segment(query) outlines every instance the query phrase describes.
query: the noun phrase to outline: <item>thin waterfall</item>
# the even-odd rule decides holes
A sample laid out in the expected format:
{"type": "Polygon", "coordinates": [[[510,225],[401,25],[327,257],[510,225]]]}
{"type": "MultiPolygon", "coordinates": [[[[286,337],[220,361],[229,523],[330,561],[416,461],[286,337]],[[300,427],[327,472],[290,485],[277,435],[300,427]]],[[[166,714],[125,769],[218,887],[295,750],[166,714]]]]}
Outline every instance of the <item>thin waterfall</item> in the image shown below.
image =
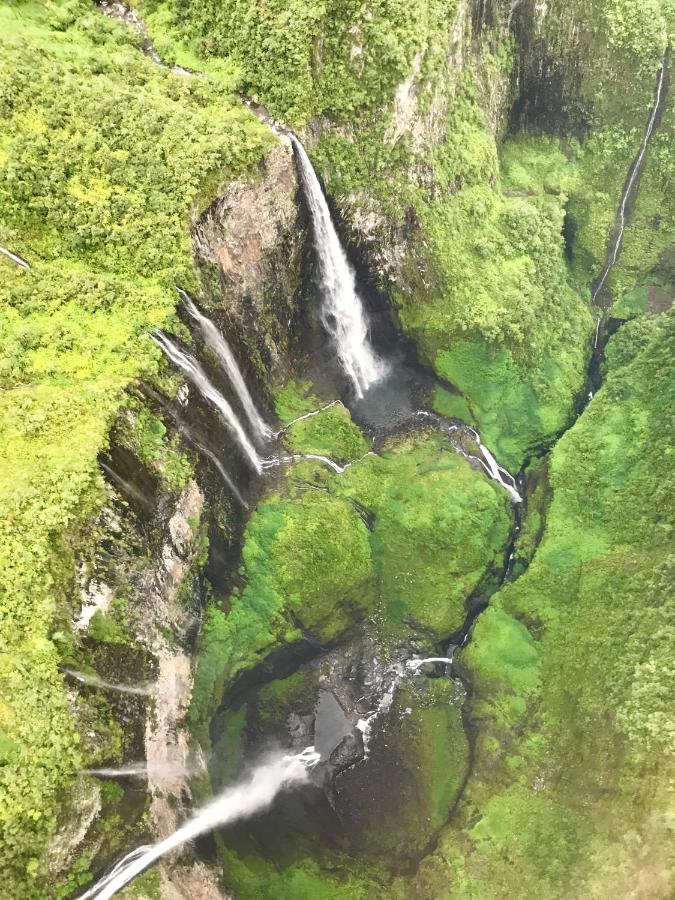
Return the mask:
{"type": "Polygon", "coordinates": [[[135,686],[112,682],[106,680],[97,675],[85,673],[66,667],[61,667],[61,671],[75,680],[83,684],[93,687],[116,692],[121,693],[142,696],[151,696],[154,691],[154,685],[145,685],[135,686]]]}
{"type": "Polygon", "coordinates": [[[163,855],[193,839],[216,828],[247,818],[269,807],[279,792],[284,789],[307,781],[308,773],[320,760],[320,756],[313,747],[308,747],[302,753],[291,756],[278,755],[255,769],[250,778],[228,789],[166,839],[153,845],[139,847],[132,851],[116,864],[111,871],[82,895],[80,900],[108,900],[163,855]]]}
{"type": "Polygon", "coordinates": [[[28,262],[1,245],[0,247],[0,252],[13,262],[19,266],[27,270],[31,268],[28,262]]]}
{"type": "Polygon", "coordinates": [[[354,271],[348,261],[332,221],[329,209],[316,174],[302,145],[292,133],[290,137],[295,154],[303,190],[310,213],[323,297],[321,308],[322,323],[333,341],[341,364],[352,384],[357,397],[361,398],[370,386],[382,378],[386,371],[386,366],[377,356],[370,342],[368,325],[364,309],[356,289],[356,279],[354,271]]]}
{"type": "Polygon", "coordinates": [[[128,481],[123,478],[113,469],[104,462],[100,460],[99,464],[103,470],[115,483],[120,490],[131,497],[144,507],[148,508],[152,508],[152,502],[138,488],[128,481]]]}
{"type": "Polygon", "coordinates": [[[184,439],[207,457],[216,467],[224,482],[238,502],[245,508],[249,508],[247,503],[218,457],[214,452],[195,436],[192,430],[165,399],[148,385],[144,385],[144,390],[171,416],[184,439]]]}
{"type": "Polygon", "coordinates": [[[159,330],[151,336],[166,355],[187,377],[205,398],[216,408],[247,459],[256,472],[260,473],[262,469],[261,459],[227,400],[220,393],[209,380],[200,366],[193,357],[183,351],[166,336],[159,330]]]}
{"type": "Polygon", "coordinates": [[[609,254],[605,268],[592,296],[592,302],[594,302],[605,284],[610,272],[618,260],[626,225],[626,211],[638,178],[641,172],[645,155],[661,106],[667,69],[667,61],[664,57],[658,77],[655,99],[638,155],[633,163],[628,180],[622,196],[619,212],[619,230],[613,248],[609,254]]]}
{"type": "Polygon", "coordinates": [[[227,487],[235,498],[245,510],[249,508],[248,504],[236,486],[222,463],[215,453],[194,437],[188,428],[184,423],[177,421],[177,427],[186,440],[190,442],[211,461],[218,471],[227,487]]]}
{"type": "Polygon", "coordinates": [[[232,352],[226,340],[211,320],[200,311],[185,291],[178,289],[179,294],[189,314],[199,327],[206,343],[225,370],[240,401],[245,414],[253,430],[254,438],[262,445],[272,437],[272,430],[263,419],[256,407],[232,352]]]}

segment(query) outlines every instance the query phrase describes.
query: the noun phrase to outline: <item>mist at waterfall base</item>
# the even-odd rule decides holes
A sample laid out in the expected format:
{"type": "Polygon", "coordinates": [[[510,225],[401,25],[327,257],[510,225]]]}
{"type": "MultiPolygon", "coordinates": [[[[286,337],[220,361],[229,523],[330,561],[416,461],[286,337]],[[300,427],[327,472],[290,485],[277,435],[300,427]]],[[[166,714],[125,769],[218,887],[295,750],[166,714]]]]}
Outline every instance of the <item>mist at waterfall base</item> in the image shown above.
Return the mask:
{"type": "Polygon", "coordinates": [[[311,370],[311,378],[317,384],[325,382],[327,370],[345,387],[340,391],[356,422],[374,432],[387,431],[400,427],[411,420],[419,403],[420,392],[430,380],[417,361],[411,343],[405,340],[396,326],[391,305],[372,283],[366,266],[359,266],[359,261],[348,256],[317,175],[301,143],[292,133],[290,137],[294,152],[313,239],[318,324],[326,339],[318,349],[321,362],[311,370]]]}
{"type": "Polygon", "coordinates": [[[105,900],[112,897],[137,876],[165,854],[214,829],[254,815],[268,808],[281,791],[307,782],[310,770],[320,762],[320,755],[311,746],[300,753],[293,755],[275,754],[255,767],[250,775],[224,791],[210,803],[198,812],[167,838],[155,844],[136,848],[124,857],[102,878],[82,895],[80,900],[105,900]]]}

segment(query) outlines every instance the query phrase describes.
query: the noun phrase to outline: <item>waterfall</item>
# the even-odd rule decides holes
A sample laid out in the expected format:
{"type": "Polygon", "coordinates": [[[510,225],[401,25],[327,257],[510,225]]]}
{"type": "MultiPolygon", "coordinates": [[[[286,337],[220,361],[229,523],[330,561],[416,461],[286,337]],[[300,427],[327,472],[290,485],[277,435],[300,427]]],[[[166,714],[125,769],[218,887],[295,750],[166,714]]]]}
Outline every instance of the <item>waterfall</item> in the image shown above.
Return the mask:
{"type": "Polygon", "coordinates": [[[658,77],[656,93],[653,106],[638,154],[632,166],[627,183],[622,196],[619,212],[619,230],[612,250],[609,254],[605,268],[592,296],[593,303],[605,284],[611,270],[618,260],[626,225],[626,209],[641,171],[648,144],[652,134],[661,105],[667,69],[666,61],[664,57],[658,77]]]}
{"type": "Polygon", "coordinates": [[[518,503],[522,502],[522,498],[516,487],[516,482],[514,478],[510,473],[497,463],[494,457],[487,447],[481,443],[478,438],[479,448],[487,464],[486,470],[491,478],[502,486],[511,495],[513,503],[518,503]],[[506,476],[510,484],[502,479],[502,475],[506,476]]]}
{"type": "Polygon", "coordinates": [[[304,149],[296,137],[291,134],[290,138],[294,149],[303,190],[310,213],[323,297],[321,312],[322,323],[333,341],[341,364],[352,384],[358,398],[362,397],[367,390],[385,374],[386,366],[376,355],[370,343],[367,322],[362,303],[357,293],[355,274],[347,259],[332,221],[328,207],[316,174],[304,149]]]}
{"type": "Polygon", "coordinates": [[[187,377],[205,398],[216,408],[247,459],[258,474],[262,471],[261,460],[230,405],[209,380],[199,364],[188,354],[183,351],[160,331],[156,331],[152,336],[153,340],[157,343],[166,355],[187,377]]]}
{"type": "Polygon", "coordinates": [[[254,437],[263,445],[272,435],[272,431],[262,418],[255,405],[233,354],[226,340],[210,319],[201,313],[189,296],[184,291],[179,289],[179,294],[189,314],[199,327],[208,346],[225,370],[240,401],[245,414],[253,430],[254,437]]]}
{"type": "Polygon", "coordinates": [[[81,896],[80,900],[107,900],[112,897],[139,874],[163,855],[206,832],[251,816],[269,807],[278,793],[284,788],[304,783],[308,777],[308,771],[319,762],[320,757],[313,747],[308,747],[302,753],[291,756],[278,755],[256,768],[249,778],[228,789],[167,838],[153,845],[139,847],[132,851],[116,864],[110,872],[81,896]]]}
{"type": "Polygon", "coordinates": [[[136,487],[131,483],[123,478],[114,470],[104,462],[100,460],[99,464],[105,473],[113,480],[120,490],[137,501],[138,503],[146,508],[152,508],[152,502],[136,487]]]}
{"type": "Polygon", "coordinates": [[[103,767],[83,769],[82,774],[100,778],[128,778],[132,777],[139,778],[147,778],[147,764],[143,763],[130,763],[117,767],[103,767]]]}
{"type": "Polygon", "coordinates": [[[150,696],[153,692],[153,686],[132,686],[108,681],[96,675],[85,673],[66,667],[62,667],[61,671],[81,683],[90,686],[106,690],[116,691],[114,692],[143,696],[150,696]]]}
{"type": "Polygon", "coordinates": [[[415,672],[422,666],[429,663],[433,663],[434,664],[439,663],[448,665],[452,665],[452,659],[449,657],[427,657],[429,658],[415,659],[411,659],[406,662],[406,667],[415,672]]]}
{"type": "Polygon", "coordinates": [[[0,245],[0,252],[13,262],[19,266],[25,269],[30,269],[30,265],[23,259],[6,248],[0,245]]]}
{"type": "Polygon", "coordinates": [[[193,444],[196,449],[207,457],[211,461],[218,471],[227,487],[235,498],[242,506],[245,510],[249,508],[248,504],[234,483],[232,479],[222,463],[215,453],[202,443],[196,439],[187,426],[176,417],[176,423],[179,430],[187,441],[193,444]]]}

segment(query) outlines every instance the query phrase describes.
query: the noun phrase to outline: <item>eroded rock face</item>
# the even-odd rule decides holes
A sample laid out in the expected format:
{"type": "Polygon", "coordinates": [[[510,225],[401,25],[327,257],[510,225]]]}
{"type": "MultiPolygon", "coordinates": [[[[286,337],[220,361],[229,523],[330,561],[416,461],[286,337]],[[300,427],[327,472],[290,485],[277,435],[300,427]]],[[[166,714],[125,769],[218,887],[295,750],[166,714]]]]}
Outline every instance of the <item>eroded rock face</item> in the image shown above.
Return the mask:
{"type": "Polygon", "coordinates": [[[199,262],[207,269],[218,271],[220,292],[211,302],[224,310],[230,319],[235,319],[256,343],[262,342],[269,367],[274,368],[288,347],[290,321],[295,316],[302,231],[296,199],[298,184],[292,151],[289,144],[282,142],[265,157],[258,181],[234,181],[193,228],[193,239],[199,262]]]}
{"type": "MultiPolygon", "coordinates": [[[[422,50],[413,58],[409,73],[396,89],[391,107],[391,118],[384,136],[384,144],[390,147],[404,140],[411,151],[407,177],[410,183],[422,187],[430,198],[439,197],[441,190],[435,171],[429,160],[430,154],[448,138],[449,110],[464,73],[470,69],[480,93],[480,102],[489,134],[496,138],[505,129],[511,90],[510,76],[485,60],[490,47],[486,27],[503,34],[508,30],[511,14],[510,5],[500,0],[460,0],[448,39],[444,63],[438,66],[443,75],[437,78],[433,92],[429,92],[422,50]]],[[[425,260],[414,250],[419,234],[415,213],[411,210],[403,223],[394,222],[376,197],[366,189],[334,198],[358,245],[365,251],[369,265],[384,285],[405,285],[410,279],[410,256],[414,256],[415,277],[425,278],[425,260]]],[[[305,141],[311,148],[328,135],[337,135],[352,141],[356,139],[353,130],[343,124],[336,125],[326,118],[317,118],[303,131],[305,141]]]]}
{"type": "MultiPolygon", "coordinates": [[[[103,509],[92,527],[100,534],[103,544],[114,538],[115,552],[98,555],[80,567],[79,585],[83,606],[76,618],[75,627],[86,640],[86,626],[96,610],[105,611],[113,598],[122,594],[129,598],[126,626],[131,644],[127,647],[97,649],[99,664],[109,667],[105,674],[117,682],[135,684],[140,675],[123,664],[126,657],[142,654],[155,673],[151,700],[128,708],[131,721],[119,720],[126,733],[144,730],[142,745],[135,752],[146,761],[151,840],[160,840],[170,835],[191,812],[192,799],[189,787],[190,776],[205,769],[201,750],[193,744],[183,723],[192,691],[190,640],[199,616],[198,583],[195,576],[200,547],[200,524],[206,500],[196,481],[191,479],[177,497],[162,496],[153,516],[150,533],[141,529],[137,518],[117,511],[114,490],[110,493],[112,506],[103,509]],[[141,547],[149,556],[137,555],[141,547]]],[[[49,866],[54,873],[63,872],[83,846],[96,848],[105,859],[105,842],[95,825],[102,812],[99,785],[84,779],[75,782],[69,803],[70,815],[61,823],[49,850],[49,866]]],[[[202,862],[192,866],[186,853],[161,862],[162,897],[171,900],[199,898],[214,900],[226,896],[220,892],[216,876],[202,862]]]]}

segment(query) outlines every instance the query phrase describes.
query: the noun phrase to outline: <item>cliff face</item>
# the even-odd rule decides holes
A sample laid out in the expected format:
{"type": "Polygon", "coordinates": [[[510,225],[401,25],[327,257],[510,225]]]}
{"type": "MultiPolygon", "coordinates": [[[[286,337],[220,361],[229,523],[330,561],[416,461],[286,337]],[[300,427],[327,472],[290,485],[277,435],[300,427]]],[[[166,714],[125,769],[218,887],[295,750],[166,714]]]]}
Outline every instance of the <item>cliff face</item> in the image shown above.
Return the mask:
{"type": "Polygon", "coordinates": [[[290,144],[282,143],[264,158],[257,181],[245,180],[232,184],[200,218],[192,229],[193,241],[203,279],[210,287],[211,307],[225,317],[228,332],[247,339],[245,356],[251,365],[251,356],[256,357],[268,375],[275,378],[288,368],[294,334],[297,330],[300,293],[300,253],[304,238],[297,200],[297,176],[290,144]]]}

